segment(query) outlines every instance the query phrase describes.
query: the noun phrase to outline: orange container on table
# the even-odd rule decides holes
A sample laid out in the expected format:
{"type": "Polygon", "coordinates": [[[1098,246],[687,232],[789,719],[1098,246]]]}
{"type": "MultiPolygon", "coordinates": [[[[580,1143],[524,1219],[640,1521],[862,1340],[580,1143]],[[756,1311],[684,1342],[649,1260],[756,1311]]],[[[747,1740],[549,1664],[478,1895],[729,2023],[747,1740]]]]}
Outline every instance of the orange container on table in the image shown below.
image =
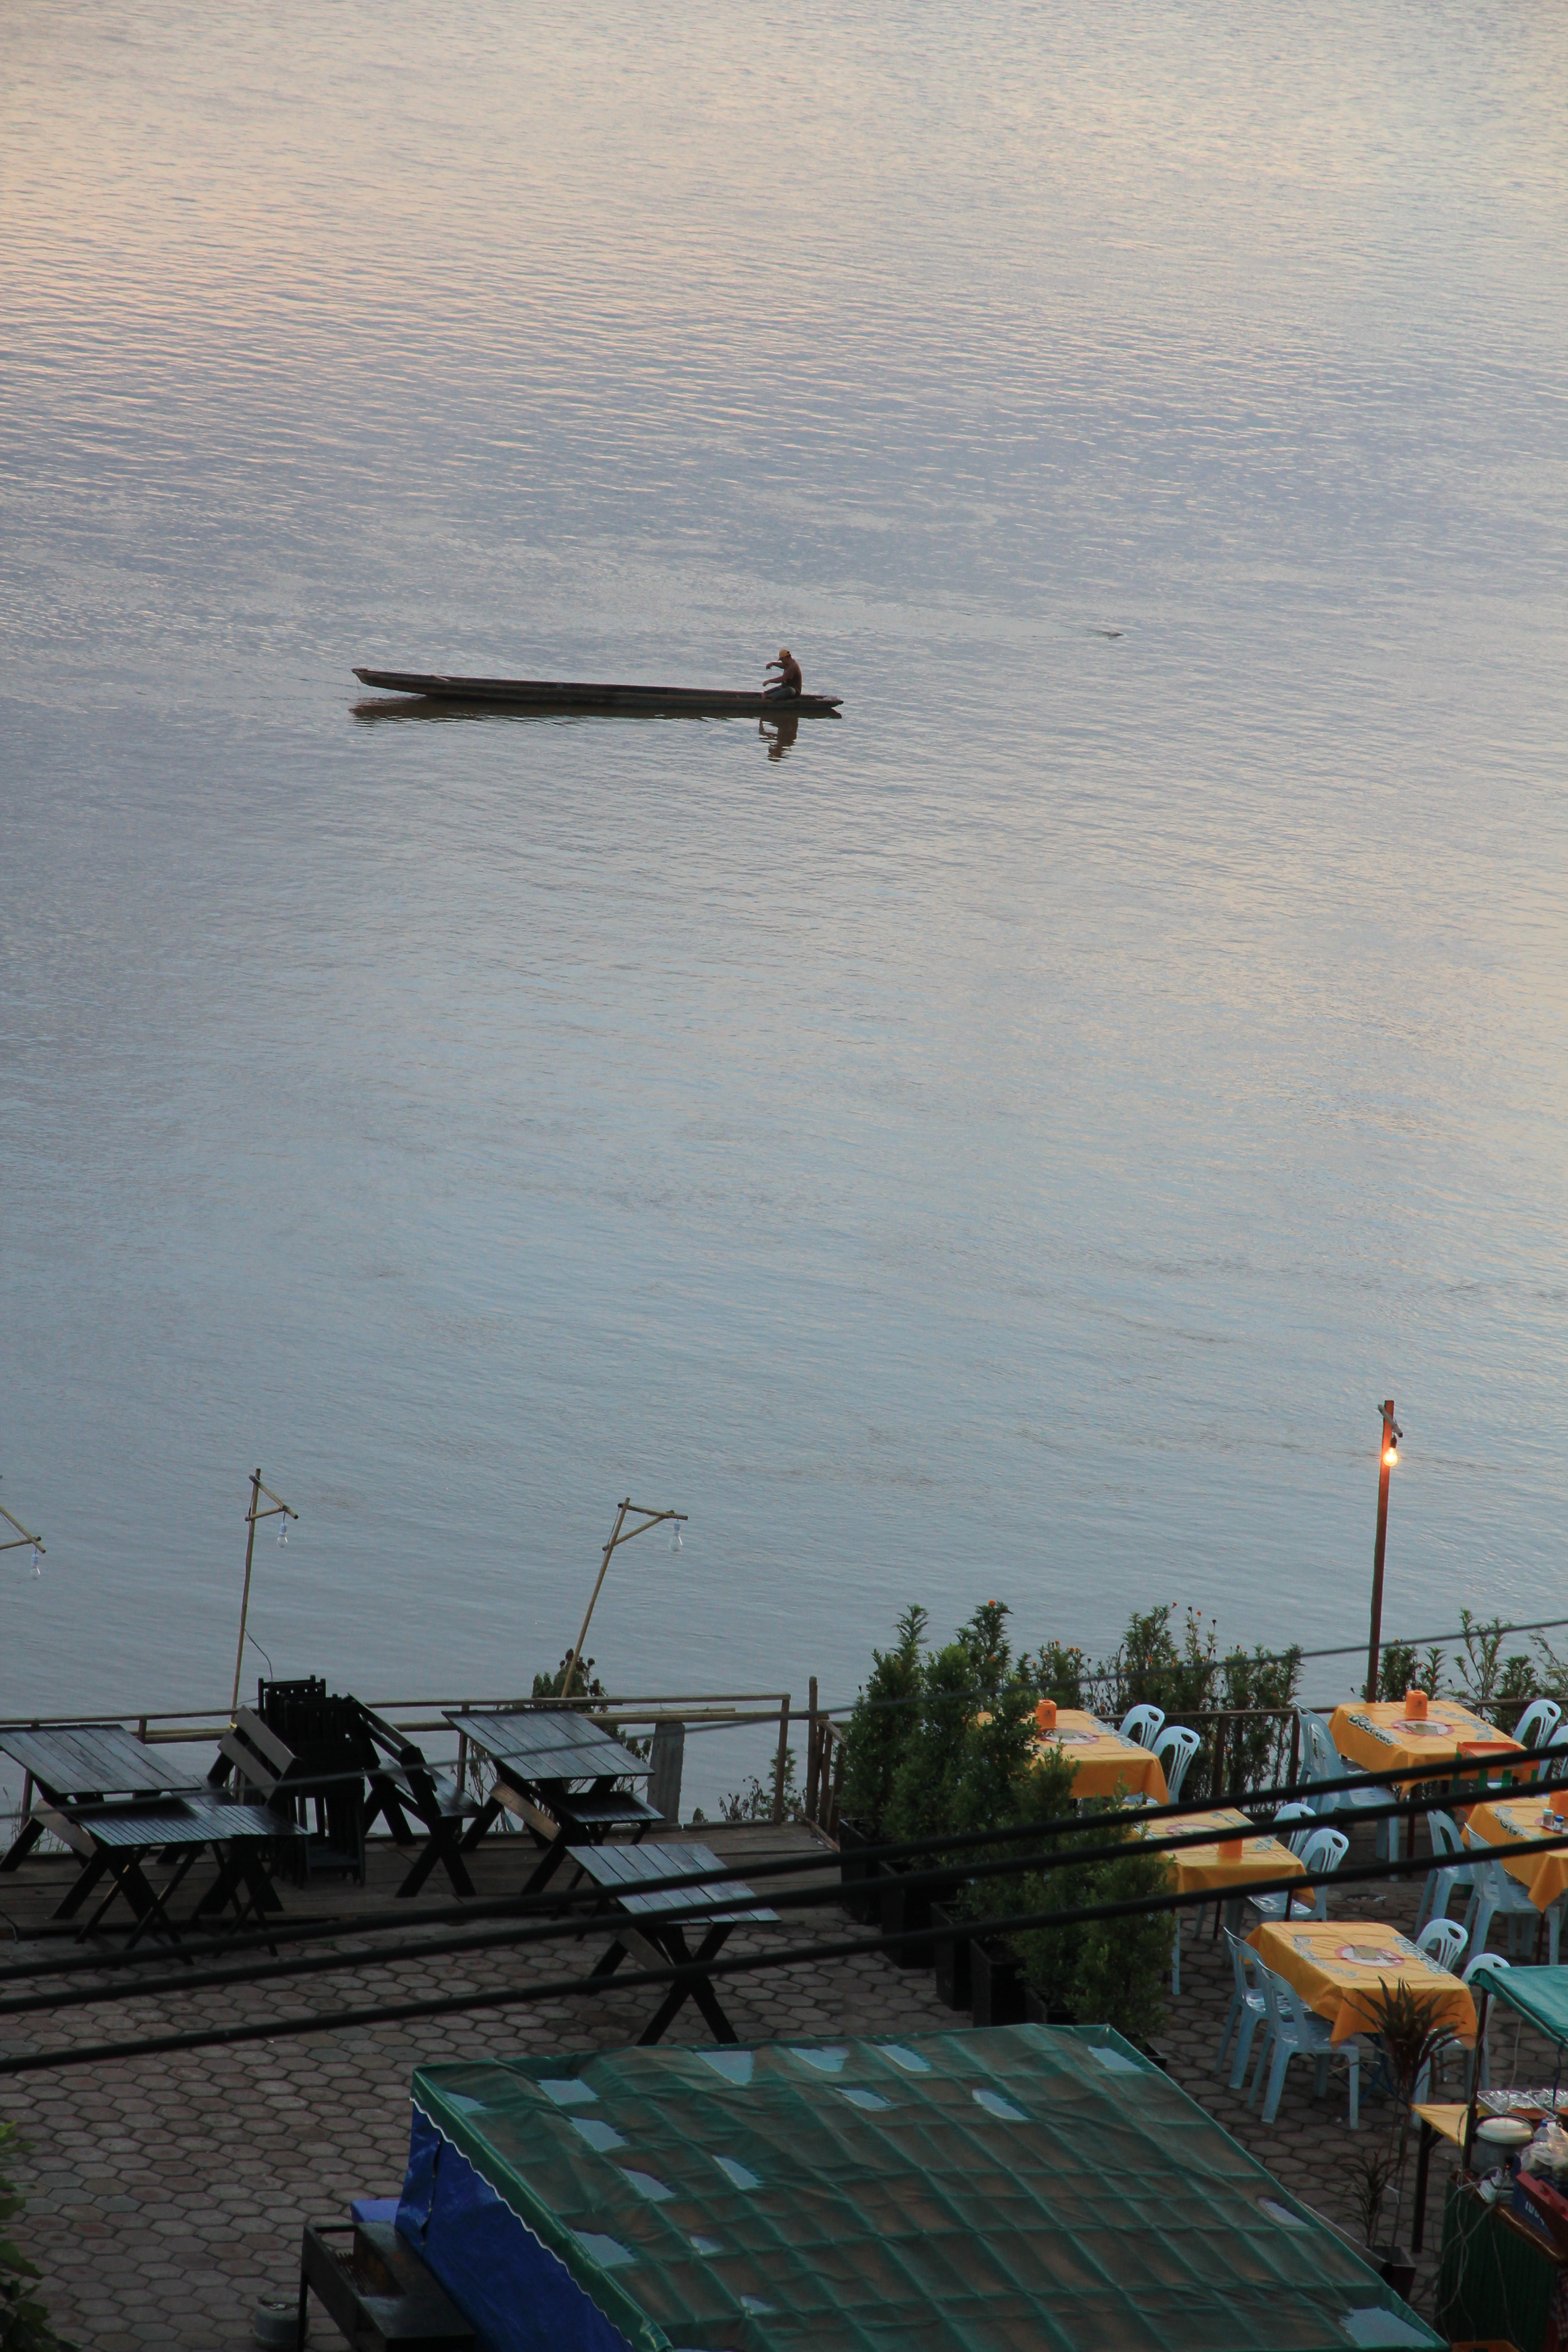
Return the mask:
{"type": "Polygon", "coordinates": [[[1042,1698],[1037,1704],[1035,1713],[1035,1717],[1037,1731],[1043,1736],[1049,1736],[1057,1730],[1058,1703],[1052,1698],[1042,1698]]]}
{"type": "Polygon", "coordinates": [[[1218,1842],[1217,1852],[1221,1860],[1234,1862],[1242,1859],[1245,1852],[1245,1839],[1239,1836],[1222,1839],[1218,1842]]]}
{"type": "Polygon", "coordinates": [[[1428,1713],[1428,1694],[1418,1688],[1413,1687],[1407,1690],[1405,1696],[1406,1719],[1418,1722],[1426,1719],[1428,1713]]]}

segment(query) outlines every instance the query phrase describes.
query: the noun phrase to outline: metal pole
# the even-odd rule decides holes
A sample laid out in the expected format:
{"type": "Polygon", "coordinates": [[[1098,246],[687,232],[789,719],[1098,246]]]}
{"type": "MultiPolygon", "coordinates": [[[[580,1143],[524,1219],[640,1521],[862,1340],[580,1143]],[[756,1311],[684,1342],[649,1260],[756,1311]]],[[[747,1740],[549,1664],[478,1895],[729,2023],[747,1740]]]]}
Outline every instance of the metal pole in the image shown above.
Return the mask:
{"type": "Polygon", "coordinates": [[[251,1580],[254,1546],[261,1478],[258,1466],[253,1475],[241,1614],[233,1694],[231,1699],[231,1718],[237,1715],[242,1669],[251,1580]]]}
{"type": "Polygon", "coordinates": [[[562,1697],[570,1697],[572,1677],[581,1655],[593,1613],[614,1550],[620,1539],[625,1517],[631,1507],[628,1496],[619,1507],[612,1536],[604,1549],[600,1569],[577,1640],[567,1655],[563,1678],[562,1697]]]}
{"type": "Polygon", "coordinates": [[[1368,1705],[1375,1701],[1377,1694],[1390,1475],[1390,1453],[1394,1423],[1394,1401],[1389,1397],[1382,1405],[1383,1424],[1379,1453],[1379,1482],[1367,1676],[1365,1698],[1368,1705]]]}

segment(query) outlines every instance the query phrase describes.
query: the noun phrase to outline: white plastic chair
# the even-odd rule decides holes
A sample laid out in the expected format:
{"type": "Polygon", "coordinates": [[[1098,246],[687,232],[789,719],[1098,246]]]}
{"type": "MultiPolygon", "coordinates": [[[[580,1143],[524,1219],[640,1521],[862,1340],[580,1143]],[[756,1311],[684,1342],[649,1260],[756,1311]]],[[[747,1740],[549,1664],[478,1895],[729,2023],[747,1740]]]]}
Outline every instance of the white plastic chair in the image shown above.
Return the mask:
{"type": "Polygon", "coordinates": [[[1261,2119],[1266,2126],[1276,2120],[1289,2062],[1295,2056],[1310,2057],[1314,2065],[1314,2090],[1320,2098],[1326,2091],[1330,2059],[1345,2058],[1349,2077],[1349,2122],[1352,2129],[1359,2129],[1359,2040],[1353,2036],[1336,2047],[1331,2042],[1331,2026],[1308,2011],[1288,1982],[1258,1962],[1269,2030],[1256,2072],[1247,2105],[1250,2107],[1268,2072],[1261,2119]]]}
{"type": "Polygon", "coordinates": [[[1534,1748],[1549,1746],[1563,1719],[1563,1707],[1552,1699],[1542,1697],[1535,1700],[1526,1708],[1514,1727],[1511,1737],[1522,1746],[1534,1748]]]}
{"type": "Polygon", "coordinates": [[[1459,1960],[1467,1948],[1468,1939],[1466,1930],[1459,1923],[1442,1918],[1430,1922],[1413,1937],[1416,1948],[1447,1972],[1458,1973],[1459,1960]]]}
{"type": "MultiPolygon", "coordinates": [[[[1482,1953],[1472,1958],[1463,1971],[1463,1981],[1473,1989],[1477,1980],[1508,1971],[1510,1963],[1500,1955],[1482,1953]]],[[[1474,2052],[1467,2053],[1466,2094],[1468,2099],[1471,2087],[1469,2077],[1470,2065],[1479,2062],[1479,2089],[1489,2088],[1489,2058],[1486,2041],[1479,2036],[1474,2052]]]]}
{"type": "Polygon", "coordinates": [[[1215,2061],[1215,2072],[1224,2073],[1227,2048],[1234,2033],[1237,2037],[1228,2085],[1234,2091],[1243,2086],[1256,2030],[1260,2023],[1267,2027],[1268,2010],[1258,1977],[1263,1965],[1247,1944],[1228,1929],[1223,1931],[1233,1962],[1235,1988],[1215,2061]]]}
{"type": "Polygon", "coordinates": [[[1542,1743],[1551,1759],[1541,1768],[1541,1784],[1544,1786],[1559,1786],[1568,1776],[1568,1724],[1563,1724],[1542,1743]]]}
{"type": "MultiPolygon", "coordinates": [[[[1302,1779],[1308,1784],[1359,1776],[1359,1769],[1339,1756],[1328,1721],[1320,1715],[1303,1709],[1300,1716],[1303,1741],[1302,1779]]],[[[1311,1800],[1320,1817],[1331,1819],[1386,1803],[1398,1791],[1387,1787],[1376,1787],[1367,1790],[1344,1790],[1325,1793],[1311,1800]]],[[[1396,1830],[1392,1850],[1397,1858],[1397,1823],[1384,1820],[1374,1825],[1377,1858],[1387,1859],[1391,1853],[1390,1828],[1396,1830]]]]}
{"type": "Polygon", "coordinates": [[[1537,1908],[1527,1888],[1511,1877],[1500,1860],[1492,1857],[1489,1849],[1480,1856],[1472,1849],[1477,1876],[1465,1922],[1471,1949],[1478,1957],[1485,1951],[1492,1919],[1500,1914],[1508,1920],[1510,1951],[1518,1952],[1517,1930],[1520,1921],[1528,1919],[1532,1932],[1527,1940],[1527,1953],[1533,1950],[1535,1933],[1543,1916],[1548,1929],[1549,1966],[1557,1967],[1562,1910],[1568,1896],[1561,1896],[1542,1913],[1537,1908]]]}
{"type": "Polygon", "coordinates": [[[1430,1918],[1446,1919],[1449,1900],[1456,1892],[1462,1892],[1468,1899],[1474,1894],[1475,1866],[1464,1844],[1458,1824],[1447,1811],[1428,1811],[1426,1816],[1434,1858],[1449,1854],[1463,1858],[1462,1864],[1444,1866],[1441,1863],[1426,1874],[1415,1920],[1417,1930],[1430,1918]]]}
{"type": "MultiPolygon", "coordinates": [[[[1337,1871],[1348,1853],[1350,1842],[1346,1833],[1326,1826],[1312,1831],[1300,1848],[1299,1857],[1307,1872],[1337,1871]]],[[[1310,1900],[1312,1908],[1300,1916],[1327,1920],[1327,1888],[1320,1885],[1299,1895],[1289,1893],[1251,1895],[1246,1899],[1265,1919],[1282,1919],[1294,1915],[1294,1903],[1310,1900]]]]}
{"type": "Polygon", "coordinates": [[[1279,1807],[1275,1813],[1271,1826],[1274,1835],[1294,1853],[1300,1855],[1314,1827],[1319,1826],[1318,1818],[1311,1805],[1306,1802],[1293,1801],[1279,1807]],[[1282,1825],[1298,1821],[1309,1826],[1282,1834],[1282,1825]]]}
{"type": "Polygon", "coordinates": [[[1152,1753],[1163,1765],[1169,1801],[1176,1801],[1190,1766],[1202,1746],[1201,1735],[1185,1727],[1171,1726],[1162,1730],[1151,1743],[1152,1753]]]}
{"type": "Polygon", "coordinates": [[[1150,1704],[1142,1704],[1131,1708],[1123,1717],[1119,1727],[1121,1736],[1146,1748],[1151,1747],[1165,1722],[1164,1711],[1150,1704]]]}

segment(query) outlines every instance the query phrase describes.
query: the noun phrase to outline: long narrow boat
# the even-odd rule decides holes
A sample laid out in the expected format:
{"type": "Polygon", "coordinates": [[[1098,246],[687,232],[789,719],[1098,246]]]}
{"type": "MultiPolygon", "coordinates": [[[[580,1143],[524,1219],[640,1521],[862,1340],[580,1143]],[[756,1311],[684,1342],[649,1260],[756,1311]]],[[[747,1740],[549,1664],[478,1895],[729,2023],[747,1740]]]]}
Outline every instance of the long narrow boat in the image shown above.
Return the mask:
{"type": "Polygon", "coordinates": [[[353,675],[368,687],[421,698],[539,711],[646,713],[701,716],[832,717],[839,711],[842,698],[805,694],[790,698],[756,692],[622,684],[491,678],[411,673],[355,667],[353,675]]]}

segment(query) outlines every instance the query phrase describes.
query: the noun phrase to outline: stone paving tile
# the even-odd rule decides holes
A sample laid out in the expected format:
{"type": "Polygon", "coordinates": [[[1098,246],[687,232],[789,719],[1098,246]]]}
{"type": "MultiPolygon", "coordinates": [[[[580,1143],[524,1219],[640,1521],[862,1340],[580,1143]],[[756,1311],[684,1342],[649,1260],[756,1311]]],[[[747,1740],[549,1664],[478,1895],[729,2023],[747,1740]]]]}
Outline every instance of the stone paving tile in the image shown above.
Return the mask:
{"type": "MultiPolygon", "coordinates": [[[[300,2226],[306,2218],[338,2218],[352,2193],[394,2194],[401,2180],[407,2138],[409,2078],[416,2063],[621,2045],[635,2039],[648,2012],[649,1994],[617,1990],[594,2001],[553,2000],[539,2008],[377,2026],[334,2037],[258,2043],[13,2078],[0,2085],[0,2113],[20,2125],[33,2147],[20,2169],[31,2202],[25,2229],[58,2326],[85,2352],[144,2352],[148,2345],[179,2345],[198,2352],[246,2352],[255,2303],[295,2292],[300,2226]]],[[[1214,2055],[1232,1987],[1224,1946],[1188,1934],[1183,1962],[1184,1990],[1162,2038],[1172,2076],[1295,2191],[1334,2221],[1351,2223],[1350,2169],[1359,2150],[1389,2127],[1390,2107],[1364,2085],[1361,2134],[1347,2129],[1342,2069],[1318,2102],[1308,2067],[1292,2066],[1276,2125],[1268,2130],[1214,2071],[1214,2055]]],[[[721,1996],[742,2039],[935,2031],[968,2021],[938,2005],[931,1977],[869,1956],[727,1982],[721,1996]]],[[[449,1996],[456,1988],[549,1980],[562,1964],[544,1952],[462,1957],[460,1975],[442,1976],[439,1962],[251,1989],[209,2000],[150,1999],[112,2013],[114,2036],[188,2027],[195,2015],[289,2016],[378,1998],[449,1996]]],[[[1333,1914],[1408,1923],[1416,1890],[1379,1885],[1346,1889],[1333,1914]]],[[[845,1933],[841,1913],[797,1914],[754,1936],[751,1948],[845,1933]]],[[[49,2045],[107,2039],[102,2014],[87,2009],[43,2021],[49,2045]]],[[[1434,2160],[1426,2257],[1416,2300],[1428,2298],[1448,2151],[1434,2160]]],[[[1525,2041],[1519,2080],[1549,2078],[1551,2062],[1525,2041]]],[[[670,2038],[701,2041],[700,2018],[689,2005],[670,2038]]],[[[328,2347],[339,2338],[319,2311],[312,2341],[328,2347]]]]}

